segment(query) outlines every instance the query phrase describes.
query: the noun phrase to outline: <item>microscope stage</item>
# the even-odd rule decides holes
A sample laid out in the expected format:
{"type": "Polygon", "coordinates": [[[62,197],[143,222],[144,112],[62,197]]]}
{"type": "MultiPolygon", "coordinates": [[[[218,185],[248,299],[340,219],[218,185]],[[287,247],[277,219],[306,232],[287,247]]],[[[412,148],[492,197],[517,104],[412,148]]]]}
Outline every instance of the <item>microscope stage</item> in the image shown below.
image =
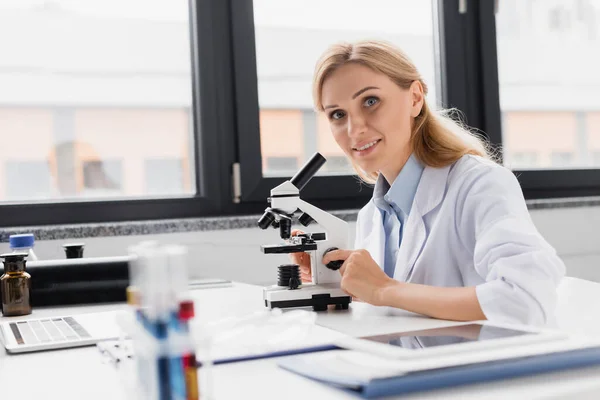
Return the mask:
{"type": "Polygon", "coordinates": [[[339,284],[322,284],[318,285],[310,284],[303,284],[297,289],[292,290],[285,287],[274,285],[263,289],[264,294],[265,306],[271,308],[313,307],[314,311],[322,311],[326,310],[328,305],[335,305],[337,309],[347,309],[351,299],[339,286],[339,284]]]}

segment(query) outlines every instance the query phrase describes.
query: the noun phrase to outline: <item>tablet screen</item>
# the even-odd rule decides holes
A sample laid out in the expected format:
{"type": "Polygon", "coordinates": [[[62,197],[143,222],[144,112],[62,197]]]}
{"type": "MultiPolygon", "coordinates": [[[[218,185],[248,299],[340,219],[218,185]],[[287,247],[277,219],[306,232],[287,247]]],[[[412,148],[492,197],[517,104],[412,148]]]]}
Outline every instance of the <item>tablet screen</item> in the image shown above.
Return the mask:
{"type": "Polygon", "coordinates": [[[373,341],[409,349],[420,349],[432,347],[437,347],[461,343],[488,341],[490,340],[535,334],[535,333],[479,324],[468,324],[466,325],[431,329],[364,337],[362,339],[373,341]]]}

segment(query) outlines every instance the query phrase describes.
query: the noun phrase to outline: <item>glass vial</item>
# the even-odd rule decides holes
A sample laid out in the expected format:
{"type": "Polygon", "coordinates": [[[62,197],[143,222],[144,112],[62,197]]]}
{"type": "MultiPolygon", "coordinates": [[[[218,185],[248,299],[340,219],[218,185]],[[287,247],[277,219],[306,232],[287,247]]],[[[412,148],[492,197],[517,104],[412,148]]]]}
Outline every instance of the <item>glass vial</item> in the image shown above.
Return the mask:
{"type": "Polygon", "coordinates": [[[25,270],[27,253],[9,253],[0,255],[0,257],[3,261],[4,265],[4,273],[0,278],[0,291],[2,314],[5,316],[17,316],[31,314],[32,310],[30,298],[31,286],[31,277],[25,270]]]}

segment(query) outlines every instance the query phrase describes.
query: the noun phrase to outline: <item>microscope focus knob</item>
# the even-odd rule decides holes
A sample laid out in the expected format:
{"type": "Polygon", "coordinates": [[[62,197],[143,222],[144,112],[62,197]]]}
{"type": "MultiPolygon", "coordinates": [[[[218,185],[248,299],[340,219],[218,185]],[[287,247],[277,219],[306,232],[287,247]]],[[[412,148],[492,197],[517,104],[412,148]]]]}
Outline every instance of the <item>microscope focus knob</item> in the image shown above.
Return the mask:
{"type": "MultiPolygon", "coordinates": [[[[343,264],[345,262],[342,260],[333,260],[335,261],[331,261],[328,263],[326,265],[327,268],[333,270],[339,270],[343,264]]],[[[333,248],[329,248],[322,254],[324,255],[331,251],[335,250],[339,250],[338,249],[337,247],[331,247],[333,248]]]]}

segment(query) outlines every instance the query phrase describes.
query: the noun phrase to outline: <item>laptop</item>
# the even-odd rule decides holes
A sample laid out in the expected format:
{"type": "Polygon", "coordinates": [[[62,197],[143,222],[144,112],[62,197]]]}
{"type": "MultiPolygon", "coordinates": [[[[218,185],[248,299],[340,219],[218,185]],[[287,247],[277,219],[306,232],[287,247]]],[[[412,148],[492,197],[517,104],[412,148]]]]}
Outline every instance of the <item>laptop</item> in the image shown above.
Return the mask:
{"type": "Polygon", "coordinates": [[[117,322],[118,311],[101,312],[63,316],[13,321],[6,317],[0,324],[0,338],[8,353],[19,353],[94,345],[100,341],[120,338],[122,333],[117,322]]]}

